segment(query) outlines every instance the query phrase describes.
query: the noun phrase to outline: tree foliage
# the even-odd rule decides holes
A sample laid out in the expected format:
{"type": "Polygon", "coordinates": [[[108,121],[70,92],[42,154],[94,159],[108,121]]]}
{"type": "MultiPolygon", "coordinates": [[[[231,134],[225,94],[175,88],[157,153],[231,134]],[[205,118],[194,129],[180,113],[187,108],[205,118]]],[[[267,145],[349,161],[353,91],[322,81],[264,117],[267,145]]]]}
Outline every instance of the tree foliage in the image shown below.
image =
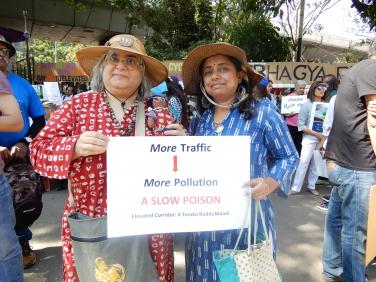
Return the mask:
{"type": "Polygon", "coordinates": [[[353,5],[357,10],[359,14],[365,22],[367,22],[370,28],[370,30],[375,30],[376,32],[376,2],[373,0],[352,0],[353,5]]]}
{"type": "Polygon", "coordinates": [[[30,44],[30,50],[33,56],[36,63],[43,62],[72,62],[76,61],[75,52],[79,49],[84,47],[84,45],[79,43],[64,43],[53,41],[47,40],[33,39],[30,44]]]}
{"type": "Polygon", "coordinates": [[[230,34],[229,41],[234,44],[242,48],[247,53],[247,58],[256,61],[284,61],[289,58],[289,44],[288,39],[279,35],[278,31],[271,23],[269,19],[261,15],[254,15],[249,18],[249,20],[241,22],[233,27],[230,34]]]}

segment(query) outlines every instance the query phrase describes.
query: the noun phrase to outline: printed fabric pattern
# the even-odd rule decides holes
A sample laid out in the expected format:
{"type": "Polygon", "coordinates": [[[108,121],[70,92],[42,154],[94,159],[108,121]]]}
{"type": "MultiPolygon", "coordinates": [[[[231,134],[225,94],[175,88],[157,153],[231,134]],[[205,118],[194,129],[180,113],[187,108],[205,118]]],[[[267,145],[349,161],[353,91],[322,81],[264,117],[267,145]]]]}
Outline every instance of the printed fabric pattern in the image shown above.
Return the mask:
{"type": "MultiPolygon", "coordinates": [[[[107,214],[106,159],[106,155],[102,154],[81,158],[71,161],[75,144],[82,132],[89,131],[96,131],[108,136],[120,136],[119,130],[116,126],[104,94],[100,93],[86,92],[75,96],[66,102],[56,111],[52,115],[48,123],[34,139],[30,146],[31,161],[36,171],[42,175],[50,178],[63,179],[68,178],[71,182],[73,195],[76,208],[75,210],[66,203],[62,220],[63,262],[63,273],[65,282],[74,282],[78,280],[74,264],[70,234],[70,230],[67,219],[68,215],[74,211],[92,217],[101,217],[107,214]]],[[[161,281],[173,281],[173,243],[171,234],[156,234],[149,237],[149,249],[157,269],[161,281]]],[[[163,127],[171,122],[171,116],[167,108],[159,115],[157,121],[159,127],[163,127]]],[[[125,114],[121,126],[127,127],[132,119],[133,110],[138,107],[133,107],[129,112],[125,114]]],[[[145,128],[145,136],[163,136],[163,132],[159,132],[152,129],[145,128]]]]}
{"type": "MultiPolygon", "coordinates": [[[[249,120],[245,120],[243,115],[236,109],[232,109],[223,121],[224,129],[220,134],[216,133],[213,126],[214,109],[211,107],[204,112],[197,127],[195,135],[202,136],[214,136],[218,135],[227,136],[242,136],[249,135],[251,138],[251,152],[250,157],[251,161],[250,174],[250,178],[265,177],[269,176],[276,180],[279,184],[279,188],[276,192],[281,196],[287,197],[291,185],[292,173],[296,168],[298,160],[298,154],[295,148],[287,127],[279,115],[270,104],[255,102],[256,114],[249,120]],[[267,160],[271,156],[272,161],[268,168],[267,160]]],[[[193,232],[188,235],[186,246],[186,279],[191,282],[206,281],[204,282],[220,281],[213,260],[213,255],[214,251],[234,248],[240,230],[220,230],[209,232],[193,232]]],[[[267,199],[260,201],[261,207],[265,214],[266,228],[270,238],[274,255],[276,250],[276,241],[275,216],[271,201],[268,197],[267,199]]],[[[247,243],[246,232],[243,233],[238,249],[246,249],[247,243]]],[[[260,217],[258,222],[261,222],[260,217]]]]}

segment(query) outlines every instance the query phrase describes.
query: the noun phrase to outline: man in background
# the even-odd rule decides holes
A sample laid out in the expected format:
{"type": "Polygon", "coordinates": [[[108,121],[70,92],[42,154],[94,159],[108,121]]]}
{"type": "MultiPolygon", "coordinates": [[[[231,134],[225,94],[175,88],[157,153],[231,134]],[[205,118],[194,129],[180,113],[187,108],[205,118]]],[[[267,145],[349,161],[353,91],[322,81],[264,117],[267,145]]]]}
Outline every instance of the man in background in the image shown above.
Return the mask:
{"type": "Polygon", "coordinates": [[[62,98],[63,98],[63,102],[67,101],[72,98],[74,94],[73,95],[74,88],[72,86],[68,86],[66,89],[65,94],[62,98]]]}
{"type": "Polygon", "coordinates": [[[324,278],[328,281],[355,281],[359,282],[366,281],[365,248],[368,214],[369,195],[371,186],[376,184],[376,135],[375,118],[367,109],[368,105],[376,100],[376,42],[370,48],[369,59],[359,62],[346,72],[339,87],[334,112],[334,120],[327,144],[325,155],[327,162],[328,177],[333,186],[330,198],[324,233],[323,258],[323,270],[324,278]]]}
{"type": "MultiPolygon", "coordinates": [[[[30,142],[45,125],[45,111],[36,92],[29,82],[13,73],[9,71],[10,60],[16,53],[15,49],[4,37],[0,35],[0,66],[0,70],[6,75],[12,90],[21,110],[24,126],[22,130],[13,133],[5,132],[0,133],[0,154],[5,164],[5,172],[12,163],[20,162],[29,164],[28,146],[30,142]],[[29,121],[30,117],[33,121],[31,127],[29,121]]],[[[15,230],[22,248],[24,268],[30,267],[36,263],[36,254],[30,247],[29,242],[32,238],[32,234],[29,228],[23,228],[15,230]]]]}
{"type": "MultiPolygon", "coordinates": [[[[22,255],[20,246],[14,229],[16,221],[13,206],[11,187],[9,185],[3,173],[4,165],[3,160],[0,155],[0,281],[13,281],[18,282],[23,281],[23,276],[22,255]]],[[[23,126],[23,122],[17,101],[14,97],[9,84],[4,74],[0,70],[0,132],[12,132],[22,130],[23,126]]],[[[0,61],[2,54],[8,52],[0,47],[0,61]]]]}

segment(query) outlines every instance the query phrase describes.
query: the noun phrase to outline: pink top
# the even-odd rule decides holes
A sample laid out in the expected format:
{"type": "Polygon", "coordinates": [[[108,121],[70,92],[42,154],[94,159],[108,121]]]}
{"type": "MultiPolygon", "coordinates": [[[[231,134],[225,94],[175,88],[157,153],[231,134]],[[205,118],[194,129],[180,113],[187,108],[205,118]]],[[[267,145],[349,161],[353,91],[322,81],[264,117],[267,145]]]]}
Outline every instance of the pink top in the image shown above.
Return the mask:
{"type": "MultiPolygon", "coordinates": [[[[295,114],[290,116],[286,116],[285,119],[286,124],[288,125],[297,127],[298,123],[298,113],[295,114]]],[[[295,92],[293,92],[287,95],[288,96],[295,96],[299,95],[295,92]]]]}

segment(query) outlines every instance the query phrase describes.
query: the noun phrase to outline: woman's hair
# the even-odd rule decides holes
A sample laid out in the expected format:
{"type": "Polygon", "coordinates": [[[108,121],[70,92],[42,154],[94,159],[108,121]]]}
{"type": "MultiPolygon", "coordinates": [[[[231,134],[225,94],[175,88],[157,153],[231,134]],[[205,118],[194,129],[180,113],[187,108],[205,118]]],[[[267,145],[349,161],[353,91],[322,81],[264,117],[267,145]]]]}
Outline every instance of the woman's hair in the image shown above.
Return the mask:
{"type": "Polygon", "coordinates": [[[325,75],[322,79],[324,83],[328,84],[328,89],[329,91],[333,90],[337,90],[338,88],[338,81],[335,75],[331,74],[327,74],[329,75],[325,75]]]}
{"type": "MultiPolygon", "coordinates": [[[[248,120],[255,114],[255,106],[254,102],[255,100],[251,92],[249,81],[247,75],[246,67],[241,65],[240,61],[233,57],[228,55],[223,55],[228,58],[235,67],[237,72],[243,72],[243,76],[242,80],[239,85],[238,89],[243,87],[245,90],[247,96],[237,107],[240,113],[244,114],[244,118],[248,120]]],[[[200,114],[202,114],[207,106],[204,105],[209,105],[209,101],[206,99],[201,90],[200,91],[199,96],[197,100],[197,109],[200,114]]],[[[203,66],[207,58],[200,63],[199,67],[199,71],[201,78],[203,75],[203,66]]],[[[238,93],[241,94],[237,91],[238,93]]]]}
{"type": "Polygon", "coordinates": [[[271,100],[271,96],[267,91],[267,87],[263,85],[259,84],[255,86],[253,90],[257,90],[255,91],[253,91],[253,96],[254,94],[255,99],[259,99],[268,98],[270,100],[271,100]]]}
{"type": "MultiPolygon", "coordinates": [[[[105,88],[103,80],[103,74],[104,66],[106,65],[106,61],[105,59],[107,55],[110,55],[116,51],[110,50],[109,52],[101,57],[96,64],[93,69],[91,83],[90,82],[91,88],[94,92],[98,92],[105,91],[105,88]]],[[[142,80],[139,89],[139,93],[138,97],[143,97],[147,98],[147,97],[151,96],[151,84],[148,78],[146,77],[145,72],[145,66],[143,62],[139,65],[141,66],[142,76],[142,80]]]]}
{"type": "Polygon", "coordinates": [[[304,85],[305,87],[307,85],[306,81],[302,80],[297,80],[295,83],[295,89],[299,87],[304,85]]]}
{"type": "MultiPolygon", "coordinates": [[[[315,92],[316,88],[321,84],[324,84],[321,82],[316,81],[312,83],[309,90],[307,95],[307,99],[308,99],[312,102],[314,102],[315,92]]],[[[325,99],[327,92],[327,90],[324,95],[321,99],[324,100],[325,100],[325,99]]]]}

